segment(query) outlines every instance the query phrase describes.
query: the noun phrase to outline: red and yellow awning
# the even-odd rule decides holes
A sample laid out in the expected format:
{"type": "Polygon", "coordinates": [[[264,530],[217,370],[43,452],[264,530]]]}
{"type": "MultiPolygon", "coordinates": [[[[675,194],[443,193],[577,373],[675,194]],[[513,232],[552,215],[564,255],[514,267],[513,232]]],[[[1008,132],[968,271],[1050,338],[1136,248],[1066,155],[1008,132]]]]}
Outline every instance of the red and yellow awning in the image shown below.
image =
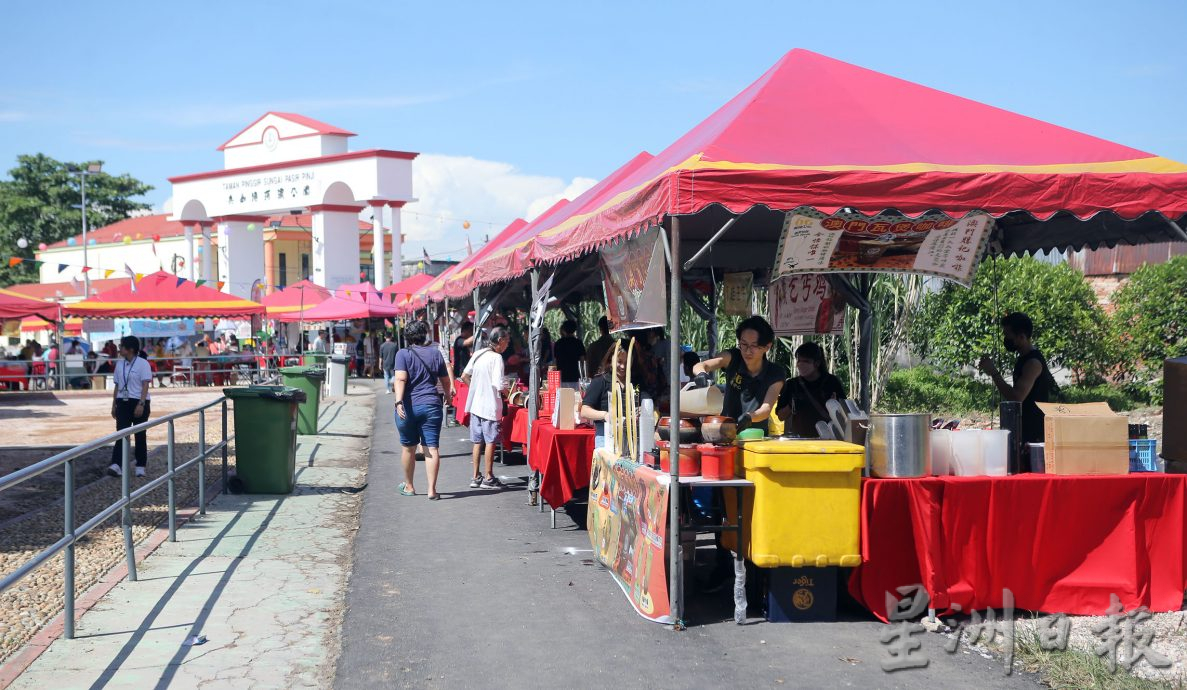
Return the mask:
{"type": "Polygon", "coordinates": [[[80,302],[62,306],[67,315],[87,318],[158,318],[162,319],[216,317],[245,317],[264,314],[264,305],[210,288],[165,272],[158,272],[143,277],[134,283],[130,278],[127,283],[80,302]]]}

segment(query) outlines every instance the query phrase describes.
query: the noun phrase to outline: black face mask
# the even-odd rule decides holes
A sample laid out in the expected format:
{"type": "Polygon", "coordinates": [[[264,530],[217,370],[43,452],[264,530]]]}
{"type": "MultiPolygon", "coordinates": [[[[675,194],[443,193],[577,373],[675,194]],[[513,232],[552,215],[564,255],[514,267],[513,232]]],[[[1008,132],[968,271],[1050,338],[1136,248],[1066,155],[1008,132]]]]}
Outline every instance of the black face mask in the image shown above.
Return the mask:
{"type": "Polygon", "coordinates": [[[1010,352],[1018,352],[1019,348],[1013,340],[1009,338],[1004,338],[1003,343],[1006,350],[1010,352]]]}

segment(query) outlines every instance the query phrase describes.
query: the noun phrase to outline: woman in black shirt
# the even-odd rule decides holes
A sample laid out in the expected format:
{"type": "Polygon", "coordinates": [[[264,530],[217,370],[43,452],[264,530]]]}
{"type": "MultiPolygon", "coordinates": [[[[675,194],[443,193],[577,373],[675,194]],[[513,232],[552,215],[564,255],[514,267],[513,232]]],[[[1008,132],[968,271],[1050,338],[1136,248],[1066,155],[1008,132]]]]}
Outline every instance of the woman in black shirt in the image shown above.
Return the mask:
{"type": "Polygon", "coordinates": [[[827,366],[822,348],[816,342],[807,342],[796,349],[795,356],[798,376],[787,381],[782,390],[775,413],[786,422],[790,416],[790,423],[786,428],[789,434],[806,438],[815,438],[819,436],[816,428],[817,422],[830,420],[825,406],[830,399],[842,400],[846,398],[846,391],[838,378],[827,371],[827,366]]]}

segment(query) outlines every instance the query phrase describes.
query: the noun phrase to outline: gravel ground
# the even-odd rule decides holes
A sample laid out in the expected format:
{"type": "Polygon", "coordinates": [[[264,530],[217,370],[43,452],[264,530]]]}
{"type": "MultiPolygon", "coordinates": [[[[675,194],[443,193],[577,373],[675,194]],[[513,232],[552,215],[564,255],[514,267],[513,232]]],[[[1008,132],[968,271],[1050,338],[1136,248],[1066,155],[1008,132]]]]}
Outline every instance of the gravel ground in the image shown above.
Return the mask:
{"type": "MultiPolygon", "coordinates": [[[[5,660],[63,609],[62,555],[58,555],[0,596],[0,663],[5,660]]],[[[53,479],[43,479],[40,508],[0,523],[0,576],[10,573],[41,550],[61,537],[63,525],[63,506],[61,496],[61,473],[53,473],[53,479]]],[[[76,591],[79,596],[103,577],[104,573],[125,559],[118,513],[76,545],[76,591]]],[[[119,478],[102,477],[79,488],[75,501],[76,524],[80,524],[119,498],[121,485],[119,478]]],[[[139,543],[167,518],[167,486],[162,486],[139,501],[134,510],[133,539],[139,543]]],[[[197,470],[195,466],[178,477],[176,484],[179,507],[196,506],[197,470]]],[[[180,429],[176,431],[178,462],[197,456],[197,428],[180,429]]],[[[156,446],[150,455],[148,480],[164,473],[165,448],[156,446]]],[[[207,461],[208,498],[221,477],[221,458],[217,454],[207,461]]],[[[217,424],[211,424],[207,431],[207,444],[216,443],[220,433],[217,424]]],[[[35,494],[29,493],[22,500],[22,504],[30,502],[35,494]]],[[[101,454],[98,461],[91,459],[90,463],[105,466],[101,454]]],[[[133,489],[145,482],[133,479],[133,489]]]]}
{"type": "MultiPolygon", "coordinates": [[[[1179,688],[1187,684],[1187,622],[1183,611],[1152,614],[1146,619],[1139,623],[1135,630],[1135,640],[1147,632],[1153,634],[1149,647],[1155,652],[1168,658],[1171,664],[1164,668],[1157,668],[1146,660],[1140,660],[1132,665],[1131,672],[1138,677],[1165,682],[1179,688]]],[[[1102,644],[1104,638],[1093,629],[1108,622],[1108,616],[1072,616],[1071,621],[1071,630],[1069,638],[1069,647],[1089,654],[1097,655],[1096,648],[1102,644]]],[[[1036,622],[1032,620],[1019,620],[1017,635],[1030,633],[1035,630],[1036,622]]],[[[1120,652],[1117,673],[1125,673],[1121,668],[1126,659],[1125,652],[1120,652]]]]}

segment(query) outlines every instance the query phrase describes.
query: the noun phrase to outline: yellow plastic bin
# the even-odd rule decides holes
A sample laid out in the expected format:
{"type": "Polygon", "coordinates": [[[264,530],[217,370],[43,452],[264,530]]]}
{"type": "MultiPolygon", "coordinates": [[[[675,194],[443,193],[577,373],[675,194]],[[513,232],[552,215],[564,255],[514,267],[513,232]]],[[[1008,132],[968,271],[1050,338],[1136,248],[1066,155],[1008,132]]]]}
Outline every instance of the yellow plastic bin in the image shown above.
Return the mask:
{"type": "MultiPolygon", "coordinates": [[[[753,482],[755,488],[744,493],[746,557],[758,567],[857,566],[860,562],[860,492],[861,472],[865,462],[865,447],[843,442],[827,440],[770,440],[745,443],[740,454],[745,478],[753,482]]],[[[723,534],[723,544],[732,550],[737,549],[734,534],[723,534]]],[[[727,509],[732,513],[736,501],[726,500],[727,509]]]]}

